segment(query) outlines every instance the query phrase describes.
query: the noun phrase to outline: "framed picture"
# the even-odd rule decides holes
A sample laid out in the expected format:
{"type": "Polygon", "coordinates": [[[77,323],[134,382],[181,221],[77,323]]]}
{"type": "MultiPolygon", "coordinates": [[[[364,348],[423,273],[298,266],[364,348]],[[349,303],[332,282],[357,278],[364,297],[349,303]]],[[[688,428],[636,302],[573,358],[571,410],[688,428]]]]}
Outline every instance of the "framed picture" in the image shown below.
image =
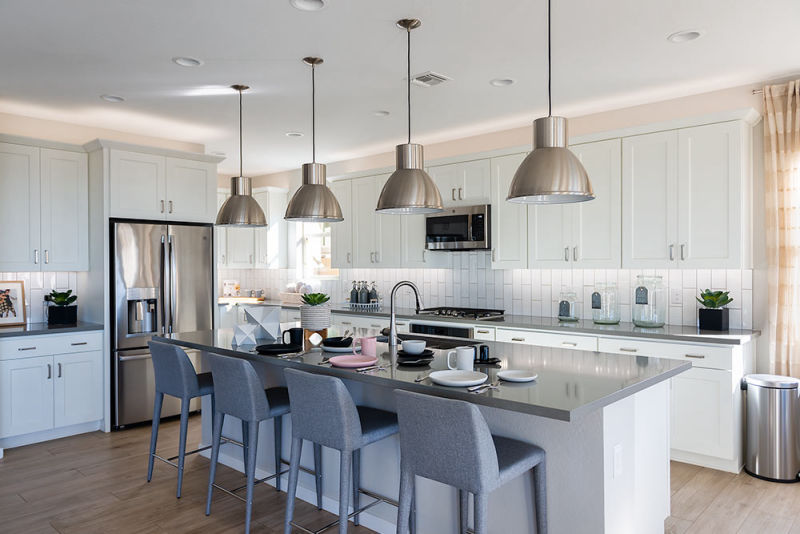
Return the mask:
{"type": "Polygon", "coordinates": [[[0,327],[7,326],[11,326],[24,325],[26,321],[25,310],[24,281],[0,281],[0,327]]]}

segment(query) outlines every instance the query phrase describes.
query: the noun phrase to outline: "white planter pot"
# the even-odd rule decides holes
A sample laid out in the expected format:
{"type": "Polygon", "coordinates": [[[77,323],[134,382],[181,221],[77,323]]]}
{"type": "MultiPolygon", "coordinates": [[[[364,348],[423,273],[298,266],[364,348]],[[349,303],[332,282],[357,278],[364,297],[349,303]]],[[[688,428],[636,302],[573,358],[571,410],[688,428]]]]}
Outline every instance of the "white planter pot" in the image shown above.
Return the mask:
{"type": "Polygon", "coordinates": [[[301,325],[305,330],[318,331],[329,328],[331,324],[331,311],[329,302],[321,305],[311,306],[305,304],[300,306],[301,318],[301,325]]]}

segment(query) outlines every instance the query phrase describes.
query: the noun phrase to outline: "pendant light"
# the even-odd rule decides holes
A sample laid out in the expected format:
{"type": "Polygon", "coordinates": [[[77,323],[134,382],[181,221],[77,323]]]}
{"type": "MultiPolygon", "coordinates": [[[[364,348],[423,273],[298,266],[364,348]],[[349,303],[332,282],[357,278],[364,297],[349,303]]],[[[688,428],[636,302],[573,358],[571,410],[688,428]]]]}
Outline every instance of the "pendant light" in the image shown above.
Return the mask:
{"type": "Polygon", "coordinates": [[[316,152],[315,145],[315,67],[323,62],[322,58],[306,57],[302,61],[311,66],[312,80],[312,163],[306,163],[302,165],[302,185],[294,194],[287,207],[285,214],[285,220],[295,222],[338,222],[343,220],[341,208],[336,198],[326,184],[326,165],[317,163],[315,159],[316,152]]]}
{"type": "Polygon", "coordinates": [[[242,137],[242,92],[250,88],[245,85],[232,85],[231,88],[239,92],[239,141],[240,171],[239,176],[231,177],[231,196],[223,203],[217,215],[216,226],[267,226],[266,218],[262,209],[252,195],[252,185],[251,178],[243,176],[242,137]]]}
{"type": "Polygon", "coordinates": [[[396,170],[389,178],[384,186],[378,201],[376,211],[381,213],[400,214],[410,214],[431,213],[443,211],[441,195],[436,185],[424,169],[423,145],[411,143],[411,85],[410,64],[411,60],[410,43],[410,30],[420,27],[421,23],[418,19],[402,19],[397,22],[397,26],[407,31],[407,92],[408,114],[408,143],[396,146],[396,170]]]}
{"type": "Polygon", "coordinates": [[[550,30],[551,8],[548,0],[547,28],[548,44],[548,116],[536,119],[533,124],[533,151],[525,158],[515,174],[509,189],[507,200],[520,203],[545,204],[571,203],[591,200],[595,198],[587,172],[579,160],[567,147],[567,121],[565,117],[552,116],[551,85],[551,43],[550,30]]]}

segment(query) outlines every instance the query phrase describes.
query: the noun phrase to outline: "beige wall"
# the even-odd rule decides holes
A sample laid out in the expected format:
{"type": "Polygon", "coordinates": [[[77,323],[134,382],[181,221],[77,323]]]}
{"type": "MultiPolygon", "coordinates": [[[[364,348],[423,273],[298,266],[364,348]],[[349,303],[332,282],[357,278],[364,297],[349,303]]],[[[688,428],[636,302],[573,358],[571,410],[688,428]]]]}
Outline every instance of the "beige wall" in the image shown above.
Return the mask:
{"type": "Polygon", "coordinates": [[[4,113],[0,113],[0,133],[80,145],[98,138],[149,146],[191,152],[204,153],[205,149],[203,144],[185,142],[155,137],[138,135],[109,129],[86,126],[4,113]]]}

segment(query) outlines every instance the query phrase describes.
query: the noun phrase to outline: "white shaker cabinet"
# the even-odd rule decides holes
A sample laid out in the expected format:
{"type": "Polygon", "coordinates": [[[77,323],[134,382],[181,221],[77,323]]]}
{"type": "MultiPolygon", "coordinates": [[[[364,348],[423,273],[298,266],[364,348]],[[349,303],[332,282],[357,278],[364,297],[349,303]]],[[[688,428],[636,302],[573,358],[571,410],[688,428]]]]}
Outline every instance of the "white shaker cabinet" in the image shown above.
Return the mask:
{"type": "Polygon", "coordinates": [[[195,222],[214,222],[209,216],[216,213],[217,172],[215,163],[191,160],[172,157],[166,157],[166,218],[170,221],[195,222]]]}
{"type": "Polygon", "coordinates": [[[256,250],[255,241],[255,228],[239,227],[228,227],[226,230],[226,267],[234,269],[245,269],[254,267],[256,250]]]}
{"type": "Polygon", "coordinates": [[[53,423],[55,428],[100,420],[103,416],[103,403],[97,401],[103,397],[103,366],[102,351],[90,351],[73,354],[58,354],[53,357],[53,396],[54,416],[53,423]]]}
{"type": "Polygon", "coordinates": [[[528,209],[525,204],[508,202],[506,198],[515,173],[527,154],[523,153],[490,159],[491,171],[491,257],[493,269],[523,269],[528,267],[528,237],[527,233],[528,215],[528,209]]]}
{"type": "Polygon", "coordinates": [[[528,205],[528,268],[569,268],[572,257],[572,225],[573,221],[572,210],[573,206],[562,204],[528,205]]]}
{"type": "Polygon", "coordinates": [[[375,180],[375,198],[372,204],[364,207],[374,215],[376,228],[375,261],[376,267],[400,267],[402,259],[402,248],[400,244],[404,237],[402,229],[403,219],[407,216],[394,214],[383,214],[375,211],[378,199],[390,175],[379,175],[375,180]]]}
{"type": "Polygon", "coordinates": [[[265,268],[287,268],[287,262],[288,243],[287,228],[287,223],[284,218],[288,202],[288,194],[286,190],[270,190],[269,193],[265,211],[268,215],[268,221],[269,225],[267,229],[268,236],[266,243],[267,247],[265,268]]]}
{"type": "Polygon", "coordinates": [[[167,209],[166,200],[166,158],[159,155],[113,149],[110,153],[110,177],[109,181],[110,197],[110,214],[114,217],[119,217],[145,219],[165,219],[167,209]]]}
{"type": "Polygon", "coordinates": [[[353,267],[355,259],[353,253],[353,229],[352,184],[352,180],[340,180],[329,183],[330,188],[340,205],[344,219],[341,222],[331,223],[331,251],[332,267],[337,268],[349,268],[353,267]]]}
{"type": "Polygon", "coordinates": [[[387,267],[399,265],[401,253],[399,243],[401,232],[401,216],[377,213],[375,209],[379,195],[390,175],[382,175],[360,178],[352,180],[352,224],[353,246],[353,266],[358,268],[373,267],[387,267]]]}
{"type": "MultiPolygon", "coordinates": [[[[221,266],[225,266],[227,261],[227,228],[214,226],[214,231],[217,259],[217,264],[221,266]]],[[[220,191],[217,194],[217,211],[222,206],[229,195],[226,192],[220,191]]]]}
{"type": "MultiPolygon", "coordinates": [[[[52,429],[54,411],[53,398],[53,356],[37,357],[0,361],[0,438],[52,429]]],[[[96,400],[101,403],[101,397],[96,400]]]]}
{"type": "Polygon", "coordinates": [[[269,232],[272,221],[269,206],[269,197],[270,195],[268,191],[253,191],[253,197],[264,212],[266,220],[268,224],[266,227],[261,227],[253,228],[253,234],[254,238],[253,267],[258,268],[269,268],[269,232]]]}
{"type": "Polygon", "coordinates": [[[464,206],[489,203],[491,195],[490,187],[491,175],[490,163],[488,159],[477,160],[429,167],[428,171],[440,191],[444,206],[464,206]]]}
{"type": "Polygon", "coordinates": [[[0,271],[40,271],[40,195],[39,148],[9,143],[0,143],[0,197],[2,201],[0,212],[0,249],[0,271]]]}

